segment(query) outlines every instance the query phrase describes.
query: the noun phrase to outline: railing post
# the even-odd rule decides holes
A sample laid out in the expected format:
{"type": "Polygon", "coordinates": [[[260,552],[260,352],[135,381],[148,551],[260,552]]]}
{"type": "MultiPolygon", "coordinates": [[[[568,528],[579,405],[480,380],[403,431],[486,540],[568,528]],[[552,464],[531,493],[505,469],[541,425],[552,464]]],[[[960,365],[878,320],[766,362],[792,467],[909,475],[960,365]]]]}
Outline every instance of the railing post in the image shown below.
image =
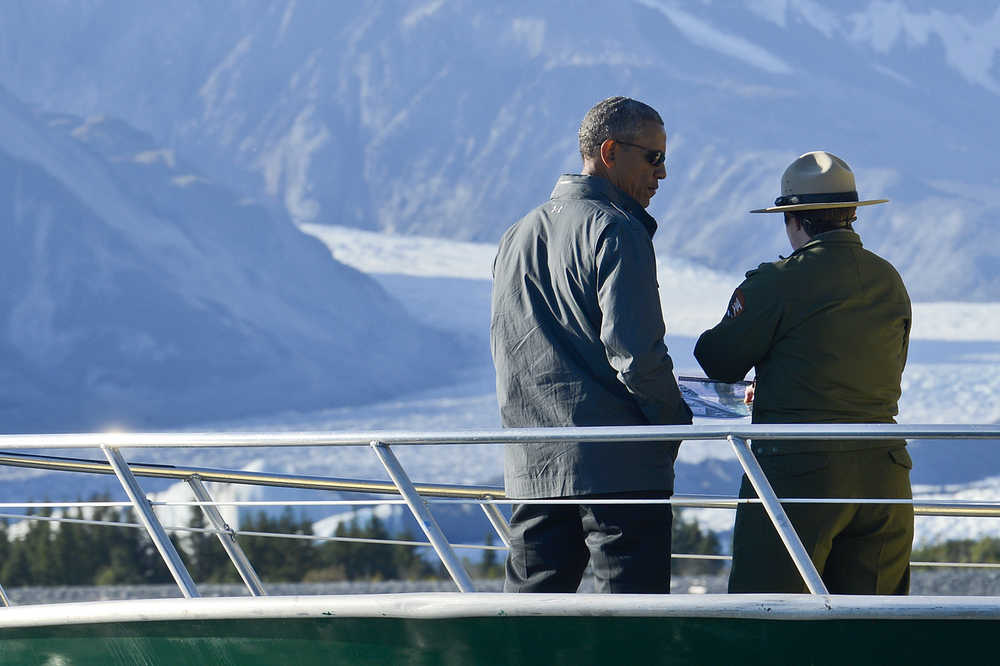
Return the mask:
{"type": "Polygon", "coordinates": [[[198,475],[188,477],[187,482],[191,488],[197,500],[202,503],[201,508],[214,528],[218,531],[217,537],[252,596],[266,596],[265,591],[261,581],[245,553],[239,544],[235,533],[229,525],[225,522],[212,497],[198,475]]]}
{"type": "Polygon", "coordinates": [[[113,447],[102,445],[102,449],[146,530],[185,598],[196,598],[200,595],[191,577],[179,555],[152,509],[151,505],[118,449],[113,447]]]}
{"type": "Polygon", "coordinates": [[[728,438],[741,464],[800,574],[812,594],[830,594],[785,512],[746,440],[731,434],[728,438]]]}
{"type": "Polygon", "coordinates": [[[439,557],[461,592],[475,592],[472,582],[459,559],[437,523],[425,501],[419,494],[389,446],[379,441],[372,441],[370,446],[385,468],[439,557]]]}
{"type": "MultiPolygon", "coordinates": [[[[494,504],[479,504],[491,524],[506,547],[510,548],[510,532],[509,525],[499,508],[494,504]]],[[[494,499],[490,496],[487,496],[483,499],[490,500],[494,499]]]]}
{"type": "Polygon", "coordinates": [[[0,585],[0,602],[4,608],[12,606],[9,600],[3,587],[0,585]]]}

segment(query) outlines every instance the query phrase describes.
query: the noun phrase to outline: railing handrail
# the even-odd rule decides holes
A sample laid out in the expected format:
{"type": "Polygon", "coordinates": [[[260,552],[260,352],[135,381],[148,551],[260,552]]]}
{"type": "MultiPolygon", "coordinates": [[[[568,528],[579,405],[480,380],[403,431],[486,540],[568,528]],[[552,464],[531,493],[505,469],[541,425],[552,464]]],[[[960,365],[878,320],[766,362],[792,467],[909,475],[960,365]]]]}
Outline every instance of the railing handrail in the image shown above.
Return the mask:
{"type": "MultiPolygon", "coordinates": [[[[334,491],[344,491],[399,495],[398,489],[391,482],[383,481],[248,471],[190,466],[182,466],[136,462],[130,462],[130,467],[135,476],[184,480],[196,474],[205,482],[231,483],[251,485],[334,491]]],[[[105,474],[114,474],[108,461],[30,454],[19,455],[0,451],[0,466],[12,466],[37,469],[105,474]]],[[[468,485],[416,483],[417,490],[423,495],[431,497],[474,498],[505,496],[501,486],[474,486],[468,485]]]]}
{"type": "MultiPolygon", "coordinates": [[[[194,476],[200,477],[202,481],[256,486],[394,495],[399,495],[398,489],[391,482],[346,478],[260,472],[215,468],[129,462],[132,472],[136,477],[164,478],[182,481],[194,476]]],[[[0,465],[44,470],[113,475],[113,471],[108,461],[32,454],[18,455],[0,451],[0,465]]],[[[945,515],[969,517],[1000,517],[1000,503],[923,498],[910,500],[894,499],[887,503],[913,503],[915,515],[945,515]]],[[[506,504],[515,500],[507,500],[503,486],[414,483],[420,494],[427,497],[485,501],[506,504]]],[[[686,494],[676,494],[670,499],[661,501],[685,508],[708,508],[735,509],[738,504],[760,502],[756,499],[742,499],[735,496],[686,494]]],[[[32,503],[33,507],[42,506],[57,507],[127,505],[121,502],[46,502],[32,503]]],[[[784,503],[815,503],[866,502],[857,498],[782,498],[784,503]]],[[[197,506],[199,502],[164,503],[154,502],[154,506],[175,504],[197,506]]],[[[623,503],[639,503],[643,500],[616,500],[623,503]]],[[[215,502],[216,507],[239,503],[215,502]]],[[[593,503],[593,500],[574,500],[580,503],[593,503]]],[[[280,502],[291,506],[296,502],[280,502]]]]}
{"type": "MultiPolygon", "coordinates": [[[[424,495],[444,497],[443,501],[477,500],[503,541],[509,545],[509,530],[491,499],[505,497],[499,487],[435,486],[414,484],[390,448],[395,445],[521,444],[563,442],[657,442],[673,440],[728,440],[811,593],[825,595],[828,591],[750,448],[750,440],[797,440],[1000,439],[1000,425],[828,424],[737,424],[698,426],[618,426],[447,431],[435,432],[382,431],[366,433],[291,432],[201,433],[103,433],[0,435],[0,447],[22,449],[61,449],[100,448],[108,462],[26,454],[0,454],[0,464],[116,475],[142,523],[185,597],[199,597],[199,592],[136,477],[149,476],[183,479],[190,484],[231,560],[254,595],[265,593],[258,577],[235,539],[238,532],[226,525],[203,481],[214,481],[333,490],[356,490],[377,494],[400,494],[460,590],[471,592],[476,588],[435,520],[424,495]],[[120,452],[120,448],[210,448],[251,447],[370,446],[391,477],[392,483],[200,468],[128,463],[120,452]]],[[[975,515],[997,515],[1000,511],[989,503],[974,507],[975,515]]],[[[959,515],[965,507],[943,507],[946,514],[959,515]]],[[[1,586],[0,603],[10,605],[1,586]]],[[[930,513],[941,515],[942,506],[938,503],[930,513]]],[[[713,498],[714,507],[725,503],[713,498]]]]}
{"type": "Polygon", "coordinates": [[[38,434],[0,434],[0,448],[27,449],[62,449],[111,447],[120,448],[165,448],[369,446],[374,440],[389,445],[452,445],[560,442],[654,442],[666,440],[726,440],[730,437],[779,440],[798,439],[836,440],[849,439],[1000,439],[1000,424],[973,424],[967,425],[866,423],[796,424],[750,424],[739,422],[723,425],[641,426],[610,426],[440,431],[377,431],[350,433],[319,431],[220,433],[206,432],[169,432],[38,434]]]}

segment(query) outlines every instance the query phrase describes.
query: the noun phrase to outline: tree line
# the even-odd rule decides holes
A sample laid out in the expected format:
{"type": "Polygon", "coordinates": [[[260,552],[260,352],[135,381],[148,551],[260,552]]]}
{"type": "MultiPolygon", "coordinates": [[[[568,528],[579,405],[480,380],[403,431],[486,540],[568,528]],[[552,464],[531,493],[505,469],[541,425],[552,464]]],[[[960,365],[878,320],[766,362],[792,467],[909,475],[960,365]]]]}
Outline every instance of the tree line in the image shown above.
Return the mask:
{"type": "MultiPolygon", "coordinates": [[[[40,585],[130,585],[172,583],[173,579],[144,529],[36,520],[29,520],[24,533],[11,539],[8,521],[0,522],[0,582],[5,586],[40,585]]],[[[240,535],[237,540],[264,582],[319,582],[323,581],[440,578],[446,575],[442,568],[421,554],[426,548],[347,542],[240,535]]],[[[240,583],[240,578],[214,533],[176,532],[170,537],[195,582],[240,583]]],[[[240,531],[312,536],[312,521],[287,509],[277,517],[260,511],[241,520],[240,531]]],[[[339,537],[416,541],[408,531],[394,536],[376,516],[366,522],[341,523],[334,535],[339,537]]],[[[90,520],[137,523],[131,508],[92,507],[86,517],[90,520]]],[[[188,526],[194,528],[207,527],[201,509],[192,506],[188,526]]],[[[79,506],[62,513],[63,518],[80,519],[84,516],[79,506]]],[[[42,509],[34,516],[51,517],[51,509],[42,509]]],[[[98,496],[93,501],[107,501],[107,497],[98,496]]]]}
{"type": "MultiPolygon", "coordinates": [[[[29,519],[26,530],[11,539],[9,522],[0,520],[0,582],[4,587],[74,585],[134,585],[170,583],[174,581],[144,529],[29,519]]],[[[237,540],[264,582],[326,582],[331,581],[443,579],[449,576],[429,548],[329,540],[289,539],[240,534],[237,540]]],[[[240,583],[237,573],[214,533],[187,532],[170,535],[194,581],[201,583],[240,583]]],[[[312,536],[312,520],[295,515],[290,508],[279,515],[258,512],[241,519],[240,532],[264,532],[312,536]]],[[[701,531],[695,522],[688,522],[679,514],[675,517],[673,535],[674,551],[688,553],[717,553],[720,547],[714,533],[701,531]]],[[[394,534],[374,515],[369,520],[340,523],[335,532],[336,537],[422,541],[408,531],[394,534]]],[[[503,551],[485,550],[477,560],[465,559],[466,568],[473,577],[503,577],[503,551]]],[[[85,517],[90,520],[137,523],[131,508],[91,507],[85,517]]],[[[722,563],[674,560],[674,573],[718,572],[722,563]]],[[[202,529],[207,525],[201,509],[192,506],[188,526],[202,529]]],[[[85,516],[78,506],[61,513],[61,518],[81,519],[85,516]]],[[[485,533],[485,543],[492,545],[497,541],[492,531],[485,533]]],[[[51,509],[42,509],[34,516],[52,517],[51,509]]],[[[96,496],[92,501],[107,501],[108,497],[96,496]]]]}
{"type": "Polygon", "coordinates": [[[913,550],[912,561],[930,562],[979,563],[993,563],[1000,562],[1000,538],[986,537],[978,540],[969,539],[951,540],[913,550]]]}

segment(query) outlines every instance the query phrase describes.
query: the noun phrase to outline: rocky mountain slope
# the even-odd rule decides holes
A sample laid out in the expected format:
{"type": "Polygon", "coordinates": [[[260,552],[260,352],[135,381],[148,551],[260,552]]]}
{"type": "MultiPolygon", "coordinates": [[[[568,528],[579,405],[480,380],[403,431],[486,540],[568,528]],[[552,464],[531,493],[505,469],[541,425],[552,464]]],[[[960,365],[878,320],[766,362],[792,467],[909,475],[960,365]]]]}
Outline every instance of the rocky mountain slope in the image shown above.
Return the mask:
{"type": "Polygon", "coordinates": [[[334,260],[320,243],[297,230],[289,220],[212,182],[175,153],[118,120],[35,113],[0,90],[0,220],[4,241],[0,253],[4,287],[0,295],[0,411],[4,432],[173,427],[207,419],[239,416],[285,408],[358,403],[448,379],[448,371],[428,350],[451,348],[451,339],[416,322],[371,278],[334,260]]]}
{"type": "Polygon", "coordinates": [[[720,269],[745,270],[783,250],[785,242],[775,218],[745,214],[775,198],[783,166],[803,151],[822,148],[839,154],[857,168],[862,196],[891,198],[892,205],[864,210],[859,226],[868,244],[896,263],[918,299],[995,300],[1000,293],[1000,257],[993,241],[1000,204],[1000,176],[993,167],[1000,140],[995,118],[1000,112],[1000,5],[969,0],[941,5],[919,0],[849,0],[833,8],[810,0],[684,3],[667,0],[575,4],[572,10],[552,0],[485,5],[468,0],[304,2],[292,0],[228,0],[210,3],[36,2],[9,2],[0,18],[0,81],[22,99],[49,111],[118,116],[149,134],[159,146],[188,156],[215,181],[283,210],[297,222],[350,225],[393,232],[489,241],[547,194],[558,173],[579,168],[574,132],[588,106],[612,93],[636,96],[660,109],[669,131],[668,179],[650,208],[662,223],[658,244],[664,251],[720,269]]]}

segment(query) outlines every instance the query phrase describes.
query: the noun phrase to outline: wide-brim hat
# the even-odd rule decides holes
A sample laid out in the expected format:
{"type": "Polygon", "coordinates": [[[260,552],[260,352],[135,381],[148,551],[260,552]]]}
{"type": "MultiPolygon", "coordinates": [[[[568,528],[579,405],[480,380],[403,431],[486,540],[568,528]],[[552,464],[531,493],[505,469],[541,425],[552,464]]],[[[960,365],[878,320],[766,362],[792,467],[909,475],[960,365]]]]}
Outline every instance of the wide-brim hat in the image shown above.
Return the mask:
{"type": "Polygon", "coordinates": [[[825,151],[815,151],[804,154],[795,160],[784,172],[781,181],[781,195],[775,199],[774,206],[750,211],[752,213],[773,213],[789,211],[854,207],[885,203],[888,199],[879,199],[860,201],[856,188],[854,174],[846,163],[838,157],[825,151]]]}

